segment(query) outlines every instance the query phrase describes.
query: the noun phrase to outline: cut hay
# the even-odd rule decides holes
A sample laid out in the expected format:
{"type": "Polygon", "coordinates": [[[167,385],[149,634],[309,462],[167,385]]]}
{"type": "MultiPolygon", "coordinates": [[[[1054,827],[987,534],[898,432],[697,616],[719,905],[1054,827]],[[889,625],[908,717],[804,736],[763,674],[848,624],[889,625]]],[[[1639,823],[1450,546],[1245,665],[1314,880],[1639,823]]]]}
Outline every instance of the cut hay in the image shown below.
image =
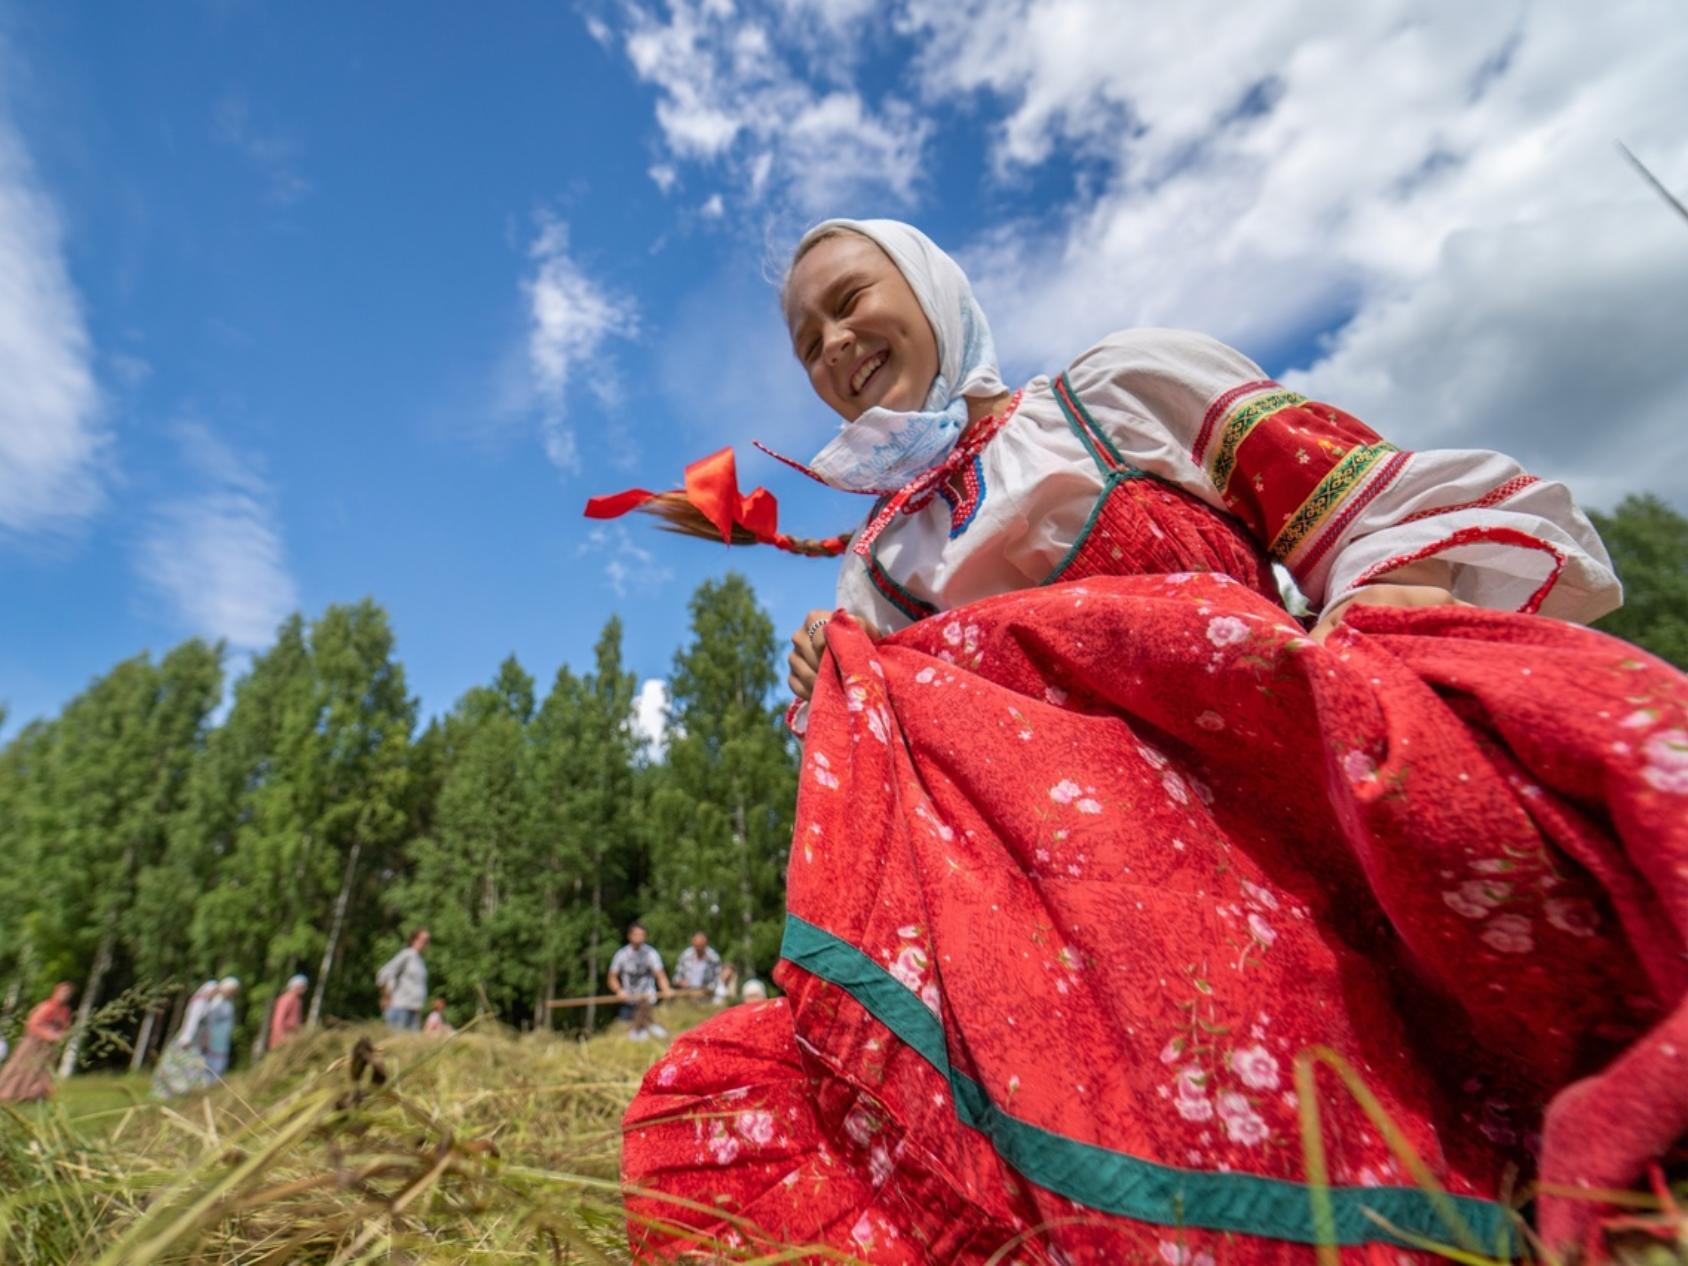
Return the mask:
{"type": "Polygon", "coordinates": [[[627,1249],[617,1180],[620,1118],[661,1046],[608,1035],[585,1042],[543,1034],[519,1036],[491,1027],[463,1032],[446,1041],[371,1027],[318,1032],[284,1048],[209,1093],[159,1105],[149,1101],[76,1118],[56,1104],[0,1112],[0,1261],[32,1264],[277,1266],[281,1263],[521,1263],[626,1261],[627,1249]]]}

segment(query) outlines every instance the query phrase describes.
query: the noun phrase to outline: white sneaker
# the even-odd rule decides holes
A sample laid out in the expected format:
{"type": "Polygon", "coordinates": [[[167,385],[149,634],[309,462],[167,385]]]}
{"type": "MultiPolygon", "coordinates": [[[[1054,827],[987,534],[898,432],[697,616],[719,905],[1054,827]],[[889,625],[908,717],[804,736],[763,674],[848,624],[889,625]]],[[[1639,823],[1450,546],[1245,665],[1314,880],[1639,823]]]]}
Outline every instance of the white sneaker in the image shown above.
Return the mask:
{"type": "Polygon", "coordinates": [[[659,1024],[653,1022],[649,1028],[649,1033],[652,1037],[659,1038],[666,1038],[669,1034],[668,1030],[659,1024]]]}

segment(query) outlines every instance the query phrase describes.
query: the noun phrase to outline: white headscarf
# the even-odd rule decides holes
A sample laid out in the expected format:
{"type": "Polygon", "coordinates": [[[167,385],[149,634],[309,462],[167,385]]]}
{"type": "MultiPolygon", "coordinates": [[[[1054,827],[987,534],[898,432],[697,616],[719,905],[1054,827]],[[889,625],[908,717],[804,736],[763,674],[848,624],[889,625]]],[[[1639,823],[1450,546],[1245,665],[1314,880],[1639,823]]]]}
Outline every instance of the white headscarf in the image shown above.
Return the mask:
{"type": "Polygon", "coordinates": [[[827,484],[848,491],[882,494],[895,492],[913,478],[939,464],[954,447],[968,423],[966,396],[994,397],[1007,391],[1001,380],[990,326],[961,267],[917,228],[898,221],[830,219],[807,231],[798,249],[823,232],[842,228],[865,236],[882,248],[910,285],[932,328],[937,346],[940,367],[921,410],[903,413],[877,405],[842,427],[840,433],[810,462],[810,472],[827,484]]]}
{"type": "Polygon", "coordinates": [[[308,985],[308,980],[306,976],[302,974],[296,974],[289,978],[287,985],[288,988],[298,987],[303,988],[308,985]]]}

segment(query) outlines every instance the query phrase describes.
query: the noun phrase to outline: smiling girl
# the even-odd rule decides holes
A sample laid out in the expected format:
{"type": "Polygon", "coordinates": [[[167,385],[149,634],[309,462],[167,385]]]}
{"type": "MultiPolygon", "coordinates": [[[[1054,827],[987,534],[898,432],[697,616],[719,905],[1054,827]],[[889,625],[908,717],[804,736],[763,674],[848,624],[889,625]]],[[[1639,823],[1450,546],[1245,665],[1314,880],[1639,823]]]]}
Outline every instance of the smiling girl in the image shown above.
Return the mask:
{"type": "MultiPolygon", "coordinates": [[[[989,327],[960,268],[920,232],[894,221],[827,221],[800,243],[781,298],[794,350],[816,392],[846,423],[804,471],[876,501],[848,542],[784,537],[766,492],[739,497],[728,453],[690,468],[685,493],[604,498],[589,513],[650,509],[687,532],[844,555],[834,614],[814,611],[794,636],[790,666],[804,748],[777,1001],[738,1008],[683,1037],[651,1071],[627,1116],[624,1168],[635,1251],[659,1257],[721,1245],[818,1244],[877,1262],[1019,1259],[1207,1265],[1303,1259],[1321,1239],[1355,1260],[1394,1261],[1426,1240],[1487,1252],[1515,1233],[1499,1194],[1520,1165],[1560,1185],[1626,1185],[1688,1128],[1684,937],[1688,924],[1688,682],[1635,648],[1575,626],[1616,606],[1619,591],[1601,543],[1565,489],[1492,452],[1398,450],[1348,414],[1280,387],[1239,353],[1199,334],[1144,329],[1112,335],[1058,373],[1011,390],[1000,380],[989,327]],[[1321,611],[1310,632],[1283,609],[1274,561],[1321,611]]],[[[1544,1201],[1538,1224],[1553,1243],[1575,1238],[1593,1205],[1544,1201]]]]}

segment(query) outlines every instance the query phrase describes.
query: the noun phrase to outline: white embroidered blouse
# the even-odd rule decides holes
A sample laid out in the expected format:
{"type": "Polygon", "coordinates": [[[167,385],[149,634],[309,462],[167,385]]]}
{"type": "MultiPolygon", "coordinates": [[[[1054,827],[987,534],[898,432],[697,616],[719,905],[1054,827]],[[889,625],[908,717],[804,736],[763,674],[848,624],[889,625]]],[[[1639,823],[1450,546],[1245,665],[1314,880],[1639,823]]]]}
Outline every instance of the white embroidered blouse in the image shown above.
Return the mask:
{"type": "Polygon", "coordinates": [[[1133,329],[1115,334],[1080,356],[1062,376],[1036,378],[1024,387],[1012,415],[976,454],[964,454],[937,497],[883,524],[868,558],[846,552],[837,588],[837,606],[889,633],[922,614],[1053,581],[1084,535],[1108,477],[1088,427],[1126,463],[1241,521],[1272,559],[1287,568],[1316,610],[1381,577],[1441,585],[1471,604],[1587,622],[1617,607],[1621,591],[1600,539],[1563,484],[1530,476],[1513,459],[1485,450],[1398,451],[1348,414],[1283,389],[1240,353],[1200,333],[1133,329]]]}

